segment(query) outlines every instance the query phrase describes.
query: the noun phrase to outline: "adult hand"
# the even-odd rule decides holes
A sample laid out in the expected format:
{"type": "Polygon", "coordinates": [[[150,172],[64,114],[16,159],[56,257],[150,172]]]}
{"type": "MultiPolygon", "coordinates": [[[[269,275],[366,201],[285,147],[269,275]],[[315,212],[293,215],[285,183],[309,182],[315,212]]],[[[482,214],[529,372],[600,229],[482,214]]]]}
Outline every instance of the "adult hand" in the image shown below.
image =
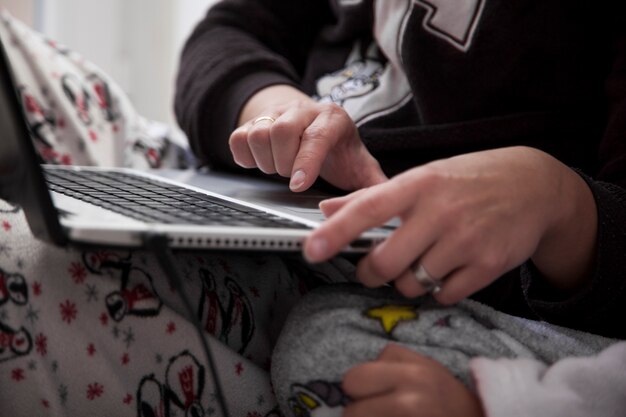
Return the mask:
{"type": "Polygon", "coordinates": [[[557,288],[568,290],[576,289],[587,276],[592,264],[596,238],[597,218],[595,203],[590,190],[580,176],[552,157],[538,150],[524,147],[512,147],[474,153],[438,161],[410,170],[382,184],[336,199],[325,201],[321,207],[329,219],[311,234],[305,243],[304,254],[312,262],[322,261],[332,256],[366,230],[398,216],[402,225],[358,263],[357,276],[366,286],[375,287],[393,281],[400,292],[410,298],[425,293],[411,269],[416,261],[435,279],[444,279],[443,287],[435,296],[442,304],[454,303],[484,287],[501,275],[531,258],[547,280],[557,288]]]}
{"type": "Polygon", "coordinates": [[[422,417],[480,417],[484,415],[478,398],[438,362],[395,344],[388,344],[375,361],[358,365],[350,369],[343,378],[342,390],[354,400],[344,410],[343,417],[407,417],[411,416],[422,417]]]}
{"type": "Polygon", "coordinates": [[[349,116],[341,107],[334,104],[320,104],[292,87],[280,85],[266,88],[252,97],[245,107],[240,120],[243,124],[232,133],[229,143],[235,163],[246,168],[258,168],[266,174],[276,174],[290,178],[290,188],[294,191],[303,191],[309,188],[319,176],[333,185],[345,190],[354,190],[383,182],[387,179],[375,158],[370,154],[363,144],[354,123],[349,116]]]}

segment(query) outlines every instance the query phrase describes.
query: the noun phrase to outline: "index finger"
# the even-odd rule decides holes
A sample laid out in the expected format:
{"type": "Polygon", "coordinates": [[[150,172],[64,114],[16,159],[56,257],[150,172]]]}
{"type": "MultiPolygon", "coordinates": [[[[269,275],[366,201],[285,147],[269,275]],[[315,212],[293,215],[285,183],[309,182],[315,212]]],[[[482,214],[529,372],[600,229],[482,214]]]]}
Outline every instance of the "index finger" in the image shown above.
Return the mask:
{"type": "Polygon", "coordinates": [[[311,262],[322,262],[332,257],[367,230],[382,225],[411,207],[412,197],[407,198],[407,194],[398,181],[389,181],[372,187],[357,195],[340,208],[329,218],[320,225],[305,241],[303,251],[305,258],[311,262]]]}

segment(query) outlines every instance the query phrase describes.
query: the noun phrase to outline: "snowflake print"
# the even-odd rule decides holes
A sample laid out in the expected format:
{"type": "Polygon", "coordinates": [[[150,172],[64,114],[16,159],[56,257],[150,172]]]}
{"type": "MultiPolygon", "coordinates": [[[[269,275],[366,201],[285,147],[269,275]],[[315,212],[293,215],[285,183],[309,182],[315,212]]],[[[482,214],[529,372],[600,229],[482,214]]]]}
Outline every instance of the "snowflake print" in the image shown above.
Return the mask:
{"type": "Polygon", "coordinates": [[[235,371],[238,376],[242,374],[243,370],[243,364],[240,362],[238,362],[235,366],[235,371]]]}
{"type": "Polygon", "coordinates": [[[42,356],[46,356],[47,352],[47,338],[44,334],[40,333],[36,336],[35,340],[36,352],[40,354],[42,356]]]}
{"type": "Polygon", "coordinates": [[[124,398],[123,401],[124,404],[130,405],[132,403],[133,397],[129,392],[124,398]]]}
{"type": "Polygon", "coordinates": [[[121,359],[121,361],[122,365],[126,365],[130,362],[130,358],[128,353],[124,353],[121,359]]]}
{"type": "Polygon", "coordinates": [[[129,348],[135,340],[135,336],[133,331],[131,327],[130,327],[125,331],[123,331],[123,338],[125,345],[126,343],[127,348],[129,348]]]}
{"type": "Polygon", "coordinates": [[[8,245],[4,244],[0,244],[0,255],[4,255],[8,257],[10,256],[10,253],[12,249],[8,245]]]}
{"type": "Polygon", "coordinates": [[[2,228],[7,232],[9,232],[10,231],[12,227],[10,223],[7,221],[3,221],[2,224],[2,228]]]}
{"type": "Polygon", "coordinates": [[[95,352],[96,354],[96,349],[93,343],[90,343],[87,348],[87,352],[89,356],[94,356],[95,352]]]}
{"type": "Polygon", "coordinates": [[[100,316],[99,320],[103,326],[107,326],[108,324],[108,314],[103,312],[100,316]]]}
{"type": "Polygon", "coordinates": [[[44,399],[43,398],[41,402],[43,407],[47,409],[50,407],[50,404],[48,400],[44,399]]]}
{"type": "Polygon", "coordinates": [[[89,130],[88,135],[92,142],[97,142],[98,138],[97,133],[95,131],[91,130],[89,130]]]}
{"type": "Polygon", "coordinates": [[[34,282],[32,285],[34,295],[37,296],[41,295],[42,291],[41,283],[37,282],[34,282]]]}
{"type": "Polygon", "coordinates": [[[27,309],[26,318],[28,320],[33,324],[38,320],[39,320],[39,310],[35,310],[32,306],[33,305],[29,305],[27,309]]]}
{"type": "Polygon", "coordinates": [[[166,332],[169,334],[173,334],[176,330],[176,325],[175,323],[170,321],[167,326],[166,332]]]}
{"type": "Polygon", "coordinates": [[[70,274],[73,280],[76,284],[82,284],[85,280],[87,276],[87,272],[85,267],[80,263],[76,262],[72,262],[72,263],[68,269],[68,271],[70,274]]]}
{"type": "Polygon", "coordinates": [[[58,393],[61,404],[65,405],[67,401],[68,393],[68,388],[67,386],[62,384],[62,385],[59,386],[58,393]]]}
{"type": "Polygon", "coordinates": [[[87,388],[87,399],[92,400],[93,400],[102,396],[104,392],[104,387],[100,384],[96,382],[96,383],[89,384],[87,388]]]}
{"type": "Polygon", "coordinates": [[[11,373],[11,377],[14,381],[18,382],[24,380],[25,378],[24,370],[20,368],[15,368],[17,369],[13,369],[11,373]]]}
{"type": "Polygon", "coordinates": [[[98,301],[98,293],[97,289],[95,285],[89,285],[88,283],[86,292],[85,293],[87,297],[87,302],[98,301]]]}
{"type": "Polygon", "coordinates": [[[78,311],[77,312],[76,304],[72,303],[68,300],[66,300],[65,303],[60,304],[60,309],[62,320],[69,324],[76,319],[78,311]]]}

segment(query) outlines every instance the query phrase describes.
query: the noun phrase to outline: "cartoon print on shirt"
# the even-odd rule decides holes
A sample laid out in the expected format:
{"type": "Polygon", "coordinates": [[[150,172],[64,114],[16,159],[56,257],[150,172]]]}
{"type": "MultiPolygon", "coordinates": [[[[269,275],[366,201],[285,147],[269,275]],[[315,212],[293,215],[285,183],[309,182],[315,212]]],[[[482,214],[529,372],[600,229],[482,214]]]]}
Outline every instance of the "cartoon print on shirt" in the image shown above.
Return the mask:
{"type": "Polygon", "coordinates": [[[348,61],[345,68],[324,76],[317,81],[317,96],[315,97],[320,103],[331,102],[344,106],[348,100],[364,96],[376,89],[379,85],[378,78],[383,69],[383,60],[375,44],[371,44],[363,54],[358,43],[348,61]]]}
{"type": "Polygon", "coordinates": [[[340,417],[343,412],[343,408],[351,401],[340,388],[340,383],[333,383],[319,380],[315,380],[305,385],[294,384],[290,387],[291,391],[288,403],[293,416],[298,417],[340,417]]]}
{"type": "Polygon", "coordinates": [[[236,280],[228,276],[224,277],[223,283],[218,283],[214,275],[210,270],[202,268],[199,271],[203,289],[198,306],[198,316],[206,331],[216,337],[238,353],[243,354],[253,337],[255,330],[255,322],[251,303],[248,297],[236,280]]]}
{"type": "Polygon", "coordinates": [[[142,377],[137,392],[137,416],[142,417],[168,417],[178,415],[183,415],[189,417],[202,417],[207,415],[201,402],[205,385],[205,369],[196,358],[187,351],[184,351],[178,355],[171,358],[166,369],[165,381],[161,382],[152,374],[142,377]],[[179,410],[183,414],[177,414],[179,410]]]}
{"type": "MultiPolygon", "coordinates": [[[[374,41],[365,54],[361,53],[362,40],[356,43],[343,68],[320,78],[317,84],[317,95],[324,101],[332,101],[342,106],[358,126],[402,108],[413,98],[412,90],[406,77],[401,53],[407,27],[415,27],[407,22],[418,13],[425,14],[422,18],[422,29],[443,40],[461,52],[467,52],[471,47],[475,33],[481,18],[486,0],[460,0],[455,2],[439,0],[405,0],[392,2],[373,2],[374,14],[374,41]],[[372,51],[376,51],[376,58],[371,56],[372,51]]],[[[350,7],[363,3],[358,0],[338,0],[338,7],[350,7]]]]}
{"type": "Polygon", "coordinates": [[[110,317],[117,322],[121,321],[128,315],[139,317],[157,317],[163,304],[154,287],[152,277],[146,270],[132,265],[131,254],[124,258],[117,253],[105,251],[88,251],[83,253],[83,261],[87,269],[96,274],[110,273],[120,278],[120,286],[119,290],[109,293],[105,298],[106,307],[110,317]]]}

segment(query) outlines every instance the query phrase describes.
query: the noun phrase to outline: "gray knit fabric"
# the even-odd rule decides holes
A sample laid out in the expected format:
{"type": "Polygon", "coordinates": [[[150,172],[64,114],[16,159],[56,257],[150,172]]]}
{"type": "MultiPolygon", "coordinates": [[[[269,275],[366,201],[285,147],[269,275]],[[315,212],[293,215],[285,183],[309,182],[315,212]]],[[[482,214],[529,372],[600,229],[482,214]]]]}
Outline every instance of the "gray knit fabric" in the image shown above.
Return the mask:
{"type": "Polygon", "coordinates": [[[548,324],[506,315],[474,301],[466,300],[452,307],[442,307],[429,297],[408,300],[400,296],[390,287],[372,290],[353,284],[338,284],[323,287],[306,296],[291,314],[275,348],[272,361],[272,380],[279,403],[284,411],[295,416],[340,416],[342,408],[349,400],[341,391],[340,382],[344,373],[355,364],[375,359],[387,343],[394,342],[438,360],[463,382],[471,386],[469,361],[472,357],[505,358],[524,357],[533,358],[548,364],[567,356],[584,356],[593,354],[617,341],[548,324]]]}

